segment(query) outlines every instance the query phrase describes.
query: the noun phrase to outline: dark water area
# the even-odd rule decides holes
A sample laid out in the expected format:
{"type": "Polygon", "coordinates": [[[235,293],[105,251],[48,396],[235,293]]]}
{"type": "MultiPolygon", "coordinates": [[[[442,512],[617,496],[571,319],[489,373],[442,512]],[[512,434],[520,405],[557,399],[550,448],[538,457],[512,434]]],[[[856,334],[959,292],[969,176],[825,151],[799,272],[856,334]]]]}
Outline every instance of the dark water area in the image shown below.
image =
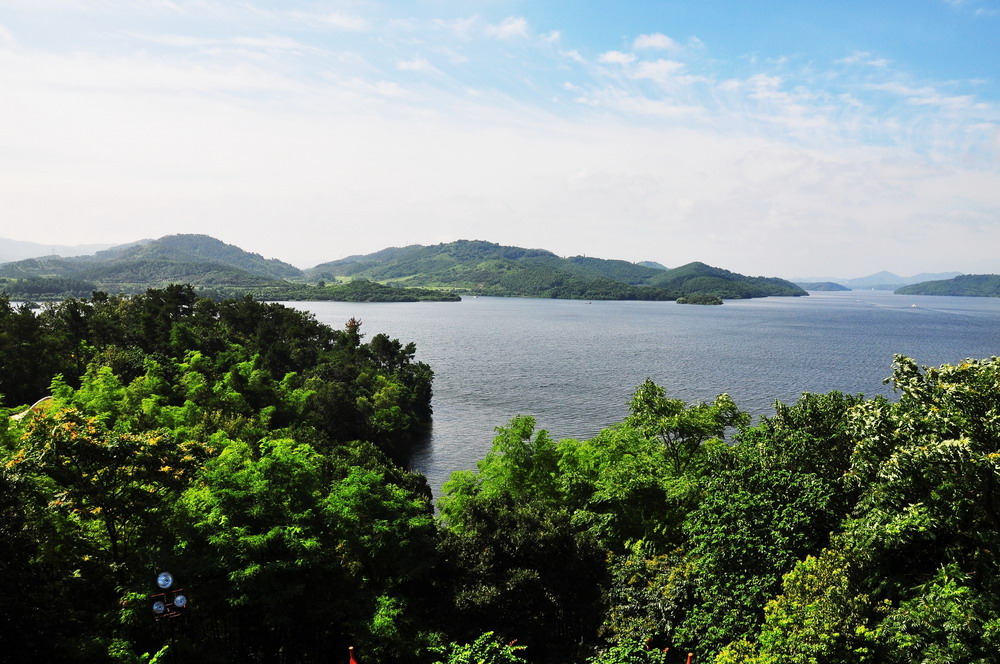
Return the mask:
{"type": "Polygon", "coordinates": [[[774,401],[793,402],[804,392],[832,392],[893,395],[885,383],[894,353],[908,355],[925,366],[1000,355],[1000,299],[894,295],[876,290],[832,293],[813,293],[808,297],[728,301],[722,306],[677,305],[671,302],[600,302],[507,298],[467,298],[459,303],[287,303],[314,313],[319,320],[340,329],[351,316],[361,320],[366,339],[380,332],[417,345],[417,359],[429,363],[435,372],[432,430],[412,456],[411,467],[425,474],[436,495],[453,470],[473,468],[491,447],[494,428],[521,414],[530,415],[554,438],[588,438],[625,416],[632,392],[647,376],[665,388],[669,397],[704,402],[726,391],[742,409],[756,416],[772,413],[774,401]]]}

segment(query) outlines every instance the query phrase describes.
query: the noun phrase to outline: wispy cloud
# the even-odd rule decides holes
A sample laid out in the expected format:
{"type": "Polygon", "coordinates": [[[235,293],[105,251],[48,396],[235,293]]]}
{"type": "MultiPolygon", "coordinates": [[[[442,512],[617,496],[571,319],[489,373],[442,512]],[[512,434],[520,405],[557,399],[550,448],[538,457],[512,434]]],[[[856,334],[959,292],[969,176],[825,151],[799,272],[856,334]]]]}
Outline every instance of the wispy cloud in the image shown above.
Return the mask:
{"type": "Polygon", "coordinates": [[[661,83],[674,78],[685,66],[683,63],[669,60],[659,59],[654,61],[642,61],[638,63],[632,76],[639,79],[650,79],[661,83]]]}
{"type": "Polygon", "coordinates": [[[493,25],[489,25],[484,29],[487,35],[500,40],[507,40],[519,38],[524,38],[528,36],[528,21],[522,17],[508,17],[498,24],[493,25]]]}
{"type": "Polygon", "coordinates": [[[599,55],[598,61],[602,63],[609,64],[627,65],[633,62],[637,59],[635,55],[631,53],[627,53],[619,51],[608,51],[599,55]]]}
{"type": "MultiPolygon", "coordinates": [[[[191,230],[229,237],[249,231],[260,245],[247,247],[310,265],[343,254],[342,238],[350,238],[352,253],[380,249],[387,242],[427,242],[427,237],[472,236],[575,253],[594,253],[677,264],[698,258],[759,273],[761,261],[787,273],[808,271],[814,258],[845,246],[843,260],[880,260],[889,238],[907,236],[936,249],[965,241],[976,247],[1000,247],[1000,158],[1000,113],[990,81],[936,80],[870,47],[825,60],[792,53],[723,61],[718,44],[648,32],[583,42],[568,25],[546,24],[534,16],[464,15],[465,7],[417,17],[393,14],[375,3],[336,4],[332,12],[274,9],[272,5],[186,0],[127,8],[125,0],[98,0],[83,9],[124,47],[33,39],[12,21],[0,26],[0,215],[26,227],[75,221],[58,232],[109,233],[114,238],[191,230]],[[110,7],[143,14],[141,21],[120,21],[110,7]],[[638,237],[643,248],[658,247],[659,255],[635,255],[638,237]],[[951,227],[922,221],[948,218],[951,227]]],[[[927,250],[921,270],[939,257],[927,250]]]]}
{"type": "Polygon", "coordinates": [[[661,33],[641,34],[633,40],[633,48],[637,50],[647,49],[676,50],[680,49],[680,45],[673,39],[661,33]]]}
{"type": "Polygon", "coordinates": [[[862,51],[856,51],[849,56],[836,60],[835,64],[861,64],[873,67],[884,68],[889,65],[889,61],[884,58],[879,58],[873,57],[870,53],[862,51]]]}
{"type": "Polygon", "coordinates": [[[416,57],[408,60],[402,60],[396,63],[396,69],[400,71],[425,72],[435,71],[435,68],[424,58],[420,57],[416,57]]]}
{"type": "Polygon", "coordinates": [[[360,16],[336,12],[318,13],[292,11],[285,14],[291,18],[307,24],[316,25],[349,31],[370,31],[373,27],[368,20],[360,16]]]}

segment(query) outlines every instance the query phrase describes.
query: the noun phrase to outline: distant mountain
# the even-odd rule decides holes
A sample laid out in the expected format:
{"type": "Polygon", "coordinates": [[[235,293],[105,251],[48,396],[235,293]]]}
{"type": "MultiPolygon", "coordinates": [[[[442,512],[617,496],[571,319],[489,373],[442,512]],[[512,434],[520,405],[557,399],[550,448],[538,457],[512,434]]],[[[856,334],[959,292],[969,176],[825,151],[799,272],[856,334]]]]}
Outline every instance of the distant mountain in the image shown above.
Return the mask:
{"type": "Polygon", "coordinates": [[[795,282],[796,285],[808,291],[850,291],[851,289],[838,283],[827,281],[820,282],[795,282]]]}
{"type": "Polygon", "coordinates": [[[660,270],[667,270],[668,268],[660,263],[653,261],[641,261],[636,264],[638,265],[648,267],[660,270]]]}
{"type": "Polygon", "coordinates": [[[895,290],[906,285],[927,281],[949,279],[963,274],[959,272],[931,273],[923,273],[907,277],[903,277],[887,271],[882,271],[863,277],[851,278],[829,277],[812,277],[795,279],[795,283],[808,283],[831,282],[848,287],[850,289],[881,290],[895,290]]]}
{"type": "Polygon", "coordinates": [[[560,258],[550,251],[506,246],[484,241],[461,241],[430,246],[417,245],[387,249],[364,256],[355,256],[319,265],[305,272],[309,280],[361,277],[375,281],[417,286],[453,289],[470,294],[591,299],[615,299],[674,300],[682,296],[709,294],[724,298],[759,297],[769,295],[805,295],[804,291],[784,280],[760,277],[747,277],[699,263],[668,270],[617,260],[583,257],[560,258]]]}
{"type": "Polygon", "coordinates": [[[897,294],[914,295],[942,295],[992,297],[1000,297],[1000,275],[990,274],[980,275],[960,275],[951,279],[927,281],[902,287],[895,291],[897,294]]]}
{"type": "Polygon", "coordinates": [[[15,261],[46,256],[72,256],[91,255],[99,251],[113,247],[115,245],[107,244],[61,245],[51,244],[44,244],[14,240],[0,237],[0,264],[15,261]]]}

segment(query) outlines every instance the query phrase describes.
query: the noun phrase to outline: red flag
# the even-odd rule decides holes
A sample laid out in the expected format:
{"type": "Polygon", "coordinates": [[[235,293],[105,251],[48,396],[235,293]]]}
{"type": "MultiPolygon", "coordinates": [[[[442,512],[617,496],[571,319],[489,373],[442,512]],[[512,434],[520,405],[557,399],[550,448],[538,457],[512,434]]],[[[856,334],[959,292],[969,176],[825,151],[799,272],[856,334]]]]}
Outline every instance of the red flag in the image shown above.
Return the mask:
{"type": "Polygon", "coordinates": [[[355,656],[354,647],[352,646],[350,647],[349,648],[349,664],[359,664],[358,661],[355,656]]]}

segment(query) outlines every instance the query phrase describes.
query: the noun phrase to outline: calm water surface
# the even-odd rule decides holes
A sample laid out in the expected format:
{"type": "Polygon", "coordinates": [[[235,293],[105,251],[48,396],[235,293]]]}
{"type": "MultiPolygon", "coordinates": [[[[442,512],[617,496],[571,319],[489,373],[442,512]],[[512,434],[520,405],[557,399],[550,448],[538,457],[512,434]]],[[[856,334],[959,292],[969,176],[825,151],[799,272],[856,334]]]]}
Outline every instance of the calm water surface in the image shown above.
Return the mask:
{"type": "Polygon", "coordinates": [[[436,496],[452,471],[471,467],[489,451],[495,428],[519,414],[531,415],[555,438],[587,438],[624,417],[632,391],[647,377],[665,387],[669,396],[689,401],[709,400],[726,391],[741,408],[755,415],[773,413],[773,401],[794,402],[802,392],[840,391],[870,395],[893,393],[882,381],[889,375],[893,353],[906,354],[925,366],[1000,355],[1000,299],[894,295],[888,292],[855,291],[838,293],[813,293],[808,297],[728,301],[722,306],[699,306],[657,302],[600,302],[507,298],[466,298],[460,303],[287,303],[314,313],[319,320],[340,329],[351,316],[361,320],[366,339],[380,332],[417,345],[417,358],[434,369],[434,421],[430,436],[412,457],[411,467],[426,474],[436,496]]]}

